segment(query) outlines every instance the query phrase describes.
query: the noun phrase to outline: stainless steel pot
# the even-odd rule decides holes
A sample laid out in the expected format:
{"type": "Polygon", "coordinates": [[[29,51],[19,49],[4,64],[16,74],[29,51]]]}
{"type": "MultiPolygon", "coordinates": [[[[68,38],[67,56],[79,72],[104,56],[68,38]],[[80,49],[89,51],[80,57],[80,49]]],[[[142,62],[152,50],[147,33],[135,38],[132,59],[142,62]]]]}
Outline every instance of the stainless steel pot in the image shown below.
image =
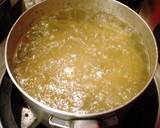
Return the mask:
{"type": "MultiPolygon", "coordinates": [[[[18,19],[12,28],[8,36],[5,48],[5,61],[7,70],[10,77],[14,83],[21,93],[28,105],[35,114],[39,117],[38,119],[48,126],[56,126],[64,128],[70,128],[68,127],[77,128],[87,127],[94,128],[98,128],[98,120],[102,120],[105,118],[113,117],[114,113],[118,110],[120,110],[129,105],[138,97],[142,94],[149,85],[154,76],[157,66],[158,55],[156,43],[155,39],[152,32],[149,27],[143,19],[133,11],[126,6],[114,0],[58,0],[60,1],[54,0],[49,0],[41,3],[24,12],[22,16],[18,19]],[[52,11],[63,8],[69,8],[67,7],[90,9],[104,11],[111,13],[116,16],[124,20],[130,24],[139,32],[141,36],[144,40],[144,45],[148,51],[148,55],[150,62],[150,69],[149,74],[150,78],[144,88],[133,98],[128,102],[112,110],[107,111],[103,112],[81,115],[73,113],[66,112],[51,108],[37,101],[26,93],[18,84],[13,73],[12,68],[12,62],[15,51],[18,45],[18,41],[21,37],[27,30],[30,25],[36,18],[52,10],[52,11]]],[[[112,118],[115,122],[116,122],[116,118],[112,118]]]]}

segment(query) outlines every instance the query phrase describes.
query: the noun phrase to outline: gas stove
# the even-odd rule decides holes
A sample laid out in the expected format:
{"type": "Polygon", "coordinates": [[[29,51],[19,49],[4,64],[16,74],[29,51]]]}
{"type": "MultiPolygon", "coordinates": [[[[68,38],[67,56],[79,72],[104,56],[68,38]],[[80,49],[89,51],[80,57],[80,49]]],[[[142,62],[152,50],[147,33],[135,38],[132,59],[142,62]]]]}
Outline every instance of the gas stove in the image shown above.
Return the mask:
{"type": "MultiPolygon", "coordinates": [[[[6,71],[4,64],[4,50],[5,40],[2,40],[0,44],[0,123],[0,128],[46,128],[39,120],[32,112],[28,107],[22,98],[19,92],[15,86],[13,84],[6,71]]],[[[118,119],[118,122],[114,123],[114,120],[112,123],[114,124],[110,127],[112,128],[156,128],[154,127],[160,128],[157,124],[158,121],[159,105],[160,96],[158,92],[159,92],[158,82],[152,81],[151,83],[145,92],[140,96],[123,116],[119,115],[116,115],[118,119]]],[[[129,6],[136,11],[139,12],[142,5],[142,1],[139,2],[139,3],[135,0],[130,0],[129,4],[126,1],[128,0],[120,0],[120,1],[129,6]],[[138,6],[134,5],[137,4],[138,6]]],[[[29,8],[35,4],[40,2],[42,0],[24,0],[24,1],[26,8],[29,8]]],[[[160,46],[160,27],[155,30],[155,36],[157,40],[158,46],[160,46]]],[[[0,0],[0,4],[2,0],[0,0]]]]}

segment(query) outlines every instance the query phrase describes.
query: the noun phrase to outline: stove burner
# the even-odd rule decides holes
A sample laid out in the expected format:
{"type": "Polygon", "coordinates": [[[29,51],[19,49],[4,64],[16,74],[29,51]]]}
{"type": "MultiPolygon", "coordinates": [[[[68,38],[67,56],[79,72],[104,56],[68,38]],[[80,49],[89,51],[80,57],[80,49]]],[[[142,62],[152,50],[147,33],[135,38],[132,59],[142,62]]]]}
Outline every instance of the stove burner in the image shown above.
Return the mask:
{"type": "MultiPolygon", "coordinates": [[[[38,120],[27,106],[21,96],[20,93],[14,85],[10,79],[7,73],[6,73],[2,81],[0,89],[0,115],[3,127],[6,128],[10,128],[12,125],[12,128],[46,128],[43,124],[39,123],[36,127],[38,120]]],[[[119,120],[119,124],[115,127],[118,128],[154,128],[157,119],[158,107],[158,95],[156,86],[153,80],[150,85],[142,96],[137,99],[133,105],[129,110],[124,116],[123,118],[122,118],[118,116],[119,120]]]]}

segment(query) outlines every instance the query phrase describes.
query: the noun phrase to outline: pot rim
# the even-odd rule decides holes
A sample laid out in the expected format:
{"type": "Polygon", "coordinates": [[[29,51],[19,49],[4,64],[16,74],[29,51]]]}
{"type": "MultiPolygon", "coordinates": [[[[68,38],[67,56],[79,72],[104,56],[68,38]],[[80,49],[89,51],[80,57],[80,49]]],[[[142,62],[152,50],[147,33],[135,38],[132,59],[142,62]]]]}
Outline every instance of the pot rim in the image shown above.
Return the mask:
{"type": "Polygon", "coordinates": [[[14,84],[22,94],[34,103],[39,106],[48,111],[49,111],[54,114],[58,114],[66,116],[70,116],[74,118],[94,118],[98,116],[100,116],[114,112],[126,106],[132,102],[144,92],[149,85],[153,78],[157,67],[158,61],[158,50],[155,38],[151,29],[144,19],[138,14],[127,6],[120,2],[115,0],[111,0],[114,2],[121,6],[122,6],[127,9],[127,10],[131,12],[139,18],[147,28],[149,30],[150,34],[150,37],[151,35],[154,42],[153,42],[156,49],[156,63],[155,63],[153,72],[152,72],[150,77],[143,89],[139,92],[127,102],[123,104],[112,109],[110,109],[106,111],[99,112],[93,113],[84,114],[80,114],[69,112],[64,111],[52,108],[44,104],[37,100],[36,100],[22,89],[16,81],[13,76],[10,70],[7,59],[7,51],[8,43],[10,39],[10,35],[12,34],[12,30],[16,27],[16,25],[23,16],[34,8],[41,5],[47,1],[40,2],[40,3],[33,6],[29,9],[24,12],[17,20],[12,27],[7,37],[5,47],[5,63],[7,71],[11,79],[14,84]]]}

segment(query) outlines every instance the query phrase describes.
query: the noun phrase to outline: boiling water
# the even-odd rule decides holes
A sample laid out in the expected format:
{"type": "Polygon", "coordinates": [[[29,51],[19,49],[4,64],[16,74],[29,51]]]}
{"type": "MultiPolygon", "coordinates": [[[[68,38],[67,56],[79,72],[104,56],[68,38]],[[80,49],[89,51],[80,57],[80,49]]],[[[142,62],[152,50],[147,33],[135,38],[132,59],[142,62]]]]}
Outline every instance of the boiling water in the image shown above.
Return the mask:
{"type": "Polygon", "coordinates": [[[138,33],[129,25],[118,18],[110,14],[102,12],[85,11],[82,9],[67,9],[54,12],[50,12],[50,14],[43,16],[33,23],[26,33],[22,37],[19,42],[20,43],[15,54],[14,62],[14,73],[18,83],[26,92],[37,100],[53,108],[69,112],[81,114],[106,111],[122,105],[130,100],[139,92],[143,89],[148,79],[149,74],[148,71],[148,59],[143,44],[142,46],[143,41],[138,33]]]}

